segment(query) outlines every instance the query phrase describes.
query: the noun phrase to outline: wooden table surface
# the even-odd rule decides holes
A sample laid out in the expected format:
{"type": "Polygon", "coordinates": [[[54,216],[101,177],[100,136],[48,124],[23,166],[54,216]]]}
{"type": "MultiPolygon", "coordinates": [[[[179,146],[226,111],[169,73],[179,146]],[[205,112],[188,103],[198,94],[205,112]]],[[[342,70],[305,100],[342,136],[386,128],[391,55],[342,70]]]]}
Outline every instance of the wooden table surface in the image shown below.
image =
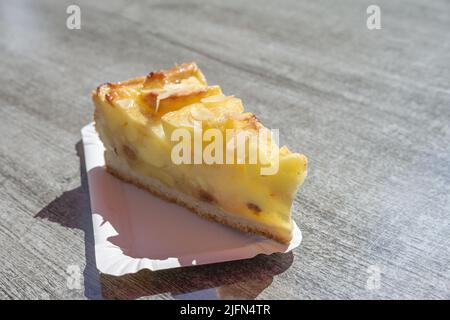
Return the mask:
{"type": "Polygon", "coordinates": [[[73,1],[0,1],[0,298],[50,299],[221,298],[325,299],[392,298],[450,298],[450,1],[375,1],[381,8],[381,30],[368,30],[366,9],[374,1],[195,1],[75,1],[81,9],[81,30],[71,30],[66,27],[66,9],[73,1]],[[227,94],[234,94],[269,127],[280,129],[281,142],[309,157],[309,176],[295,198],[293,216],[302,229],[304,239],[300,247],[288,254],[257,257],[249,260],[155,272],[145,271],[121,277],[99,274],[96,268],[88,190],[79,129],[92,120],[91,89],[104,82],[121,80],[186,61],[197,61],[212,84],[220,84],[227,94]]]}

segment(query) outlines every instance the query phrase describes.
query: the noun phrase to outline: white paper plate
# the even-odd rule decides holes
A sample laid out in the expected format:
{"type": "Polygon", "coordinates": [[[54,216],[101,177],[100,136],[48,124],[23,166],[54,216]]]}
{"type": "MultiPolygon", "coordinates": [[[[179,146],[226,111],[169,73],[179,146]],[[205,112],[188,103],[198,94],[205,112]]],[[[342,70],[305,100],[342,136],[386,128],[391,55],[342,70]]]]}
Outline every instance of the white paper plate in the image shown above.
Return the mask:
{"type": "Polygon", "coordinates": [[[303,238],[300,231],[294,222],[294,235],[290,244],[286,245],[261,237],[243,233],[217,223],[202,219],[181,206],[159,199],[148,192],[118,179],[107,173],[104,167],[103,146],[92,123],[81,129],[88,177],[95,243],[96,264],[100,272],[117,276],[136,272],[144,268],[154,271],[171,268],[205,264],[251,258],[259,254],[271,254],[277,252],[287,252],[298,246],[303,238]]]}

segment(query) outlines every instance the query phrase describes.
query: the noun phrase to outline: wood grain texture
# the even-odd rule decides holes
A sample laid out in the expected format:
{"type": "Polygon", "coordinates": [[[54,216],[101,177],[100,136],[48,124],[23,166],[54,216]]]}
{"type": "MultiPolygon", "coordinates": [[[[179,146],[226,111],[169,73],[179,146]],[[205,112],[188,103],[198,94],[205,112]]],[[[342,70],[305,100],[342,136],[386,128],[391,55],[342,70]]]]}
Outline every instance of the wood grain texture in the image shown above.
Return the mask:
{"type": "Polygon", "coordinates": [[[72,1],[0,1],[0,298],[50,299],[199,298],[345,299],[350,298],[450,298],[450,19],[449,1],[376,1],[382,12],[382,30],[370,31],[366,28],[366,8],[372,1],[195,1],[77,1],[82,13],[81,30],[67,30],[66,25],[66,8],[72,1]],[[281,142],[309,157],[310,174],[296,198],[293,215],[303,231],[304,240],[300,248],[287,255],[259,256],[251,260],[156,272],[145,271],[122,277],[102,276],[96,271],[88,193],[79,133],[81,127],[91,121],[93,108],[88,92],[100,83],[121,80],[180,62],[196,60],[211,83],[221,85],[226,93],[237,95],[269,127],[280,128],[281,142]],[[372,290],[366,286],[371,265],[381,271],[380,286],[372,290]],[[73,286],[71,273],[79,268],[81,277],[80,287],[73,286]]]}

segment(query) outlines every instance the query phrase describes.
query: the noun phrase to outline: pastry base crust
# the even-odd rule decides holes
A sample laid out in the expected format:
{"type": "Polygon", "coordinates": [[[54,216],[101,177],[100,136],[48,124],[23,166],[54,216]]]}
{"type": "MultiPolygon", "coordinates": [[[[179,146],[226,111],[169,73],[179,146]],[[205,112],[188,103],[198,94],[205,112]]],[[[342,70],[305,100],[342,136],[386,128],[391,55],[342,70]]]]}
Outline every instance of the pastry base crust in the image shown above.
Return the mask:
{"type": "Polygon", "coordinates": [[[201,217],[213,221],[226,225],[244,232],[263,236],[284,244],[288,244],[292,238],[292,234],[288,237],[284,236],[274,228],[245,218],[236,216],[226,212],[216,206],[207,203],[168,187],[160,181],[150,177],[142,177],[137,175],[129,169],[128,165],[122,162],[111,152],[105,151],[105,159],[107,171],[116,177],[126,182],[131,183],[141,188],[146,190],[159,197],[187,208],[201,217]]]}

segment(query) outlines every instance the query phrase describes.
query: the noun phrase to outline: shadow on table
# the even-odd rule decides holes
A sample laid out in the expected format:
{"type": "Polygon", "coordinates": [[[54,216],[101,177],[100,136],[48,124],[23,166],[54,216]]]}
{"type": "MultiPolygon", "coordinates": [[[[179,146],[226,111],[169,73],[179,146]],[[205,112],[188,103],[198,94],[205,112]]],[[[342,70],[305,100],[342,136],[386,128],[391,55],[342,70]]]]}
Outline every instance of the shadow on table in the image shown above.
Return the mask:
{"type": "Polygon", "coordinates": [[[271,284],[274,275],[281,273],[287,269],[293,263],[293,256],[291,252],[285,254],[259,255],[251,259],[207,265],[156,271],[142,270],[137,273],[117,277],[99,273],[96,267],[94,239],[87,178],[82,141],[80,141],[75,145],[80,161],[81,187],[65,192],[39,212],[35,217],[47,219],[66,227],[83,230],[85,235],[85,246],[86,266],[83,273],[84,277],[85,296],[90,299],[134,299],[151,295],[171,293],[174,298],[179,299],[254,299],[267,287],[271,284]]]}
{"type": "Polygon", "coordinates": [[[287,254],[259,255],[251,259],[214,264],[156,271],[142,270],[137,273],[118,277],[101,274],[101,279],[104,297],[108,299],[131,299],[170,292],[175,299],[254,299],[266,288],[272,283],[273,276],[286,270],[292,264],[293,254],[287,254]]]}

